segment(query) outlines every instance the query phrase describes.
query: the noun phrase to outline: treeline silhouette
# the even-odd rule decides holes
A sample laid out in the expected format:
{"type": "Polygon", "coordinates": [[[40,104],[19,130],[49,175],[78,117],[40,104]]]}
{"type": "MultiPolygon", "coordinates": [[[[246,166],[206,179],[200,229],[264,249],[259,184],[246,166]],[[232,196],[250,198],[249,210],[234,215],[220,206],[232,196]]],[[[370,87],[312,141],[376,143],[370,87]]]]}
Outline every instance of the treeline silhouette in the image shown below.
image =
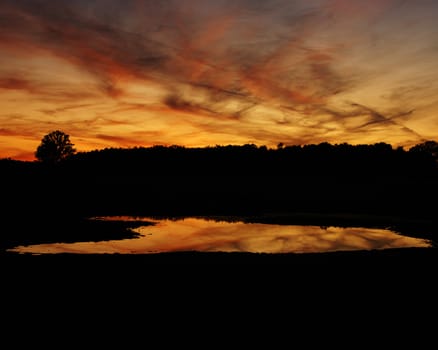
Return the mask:
{"type": "Polygon", "coordinates": [[[80,152],[59,164],[44,164],[37,162],[23,162],[6,159],[0,160],[1,170],[18,175],[22,172],[33,172],[36,176],[38,172],[57,171],[64,175],[73,174],[83,176],[101,176],[126,175],[139,176],[158,175],[185,176],[189,175],[204,176],[268,176],[272,175],[291,176],[327,176],[364,178],[388,176],[403,177],[435,177],[438,171],[436,155],[420,147],[413,147],[407,151],[400,147],[395,149],[391,145],[384,143],[365,145],[336,144],[323,143],[300,146],[281,146],[275,149],[249,144],[238,146],[231,145],[200,148],[187,148],[180,146],[163,146],[124,148],[109,148],[87,152],[80,152]]]}
{"type": "Polygon", "coordinates": [[[301,146],[280,146],[275,149],[249,144],[238,146],[229,145],[200,148],[187,148],[179,146],[161,146],[128,148],[112,148],[78,153],[59,163],[51,164],[35,161],[0,160],[0,170],[3,187],[2,195],[5,232],[17,232],[17,226],[28,235],[36,234],[31,227],[39,226],[54,236],[61,226],[71,223],[71,234],[79,230],[78,219],[104,215],[184,216],[189,215],[237,215],[256,216],[268,213],[311,213],[392,216],[404,218],[436,220],[438,189],[438,158],[424,143],[406,150],[383,143],[360,145],[320,143],[301,146]]]}
{"type": "Polygon", "coordinates": [[[200,148],[187,148],[180,146],[156,146],[148,148],[116,149],[112,148],[77,154],[63,164],[65,170],[105,175],[161,175],[184,176],[190,175],[203,176],[268,176],[272,175],[291,176],[335,176],[348,177],[352,176],[360,178],[390,176],[403,177],[407,176],[420,177],[437,176],[437,159],[429,152],[413,148],[407,152],[402,148],[393,149],[391,145],[384,143],[368,145],[354,145],[346,144],[332,145],[328,143],[322,143],[317,145],[293,146],[280,147],[275,149],[249,144],[238,146],[220,146],[200,148]]]}

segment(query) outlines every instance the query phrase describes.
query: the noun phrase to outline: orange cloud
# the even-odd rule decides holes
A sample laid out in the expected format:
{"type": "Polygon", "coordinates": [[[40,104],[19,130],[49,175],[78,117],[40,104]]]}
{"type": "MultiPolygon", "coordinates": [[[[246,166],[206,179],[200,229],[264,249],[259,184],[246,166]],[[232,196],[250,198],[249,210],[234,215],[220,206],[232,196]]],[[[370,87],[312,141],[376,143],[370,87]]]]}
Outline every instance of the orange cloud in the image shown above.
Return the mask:
{"type": "Polygon", "coordinates": [[[34,86],[28,81],[24,79],[12,77],[10,78],[0,78],[0,89],[15,90],[22,90],[26,91],[30,93],[34,93],[36,90],[34,86]]]}
{"type": "Polygon", "coordinates": [[[345,18],[351,19],[355,17],[359,17],[374,18],[380,15],[389,9],[394,6],[402,3],[404,1],[396,0],[369,0],[365,1],[357,0],[327,0],[327,6],[330,10],[339,15],[345,18]]]}

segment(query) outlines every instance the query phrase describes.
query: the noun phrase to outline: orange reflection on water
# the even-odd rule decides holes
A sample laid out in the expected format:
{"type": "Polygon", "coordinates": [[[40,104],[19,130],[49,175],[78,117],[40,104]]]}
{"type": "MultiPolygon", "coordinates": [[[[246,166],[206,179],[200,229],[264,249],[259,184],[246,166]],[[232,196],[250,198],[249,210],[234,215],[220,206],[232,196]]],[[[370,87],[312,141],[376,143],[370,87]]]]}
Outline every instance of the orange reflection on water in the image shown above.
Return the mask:
{"type": "Polygon", "coordinates": [[[403,236],[386,229],[364,228],[353,228],[286,225],[215,221],[197,218],[189,218],[178,220],[155,220],[143,217],[142,221],[151,221],[156,224],[149,226],[141,226],[132,230],[141,234],[140,238],[95,242],[87,242],[44,244],[18,247],[10,250],[21,253],[44,254],[65,253],[88,254],[111,253],[128,254],[143,254],[180,251],[226,252],[281,253],[323,252],[345,250],[365,250],[410,247],[429,247],[430,243],[426,240],[403,236]]]}

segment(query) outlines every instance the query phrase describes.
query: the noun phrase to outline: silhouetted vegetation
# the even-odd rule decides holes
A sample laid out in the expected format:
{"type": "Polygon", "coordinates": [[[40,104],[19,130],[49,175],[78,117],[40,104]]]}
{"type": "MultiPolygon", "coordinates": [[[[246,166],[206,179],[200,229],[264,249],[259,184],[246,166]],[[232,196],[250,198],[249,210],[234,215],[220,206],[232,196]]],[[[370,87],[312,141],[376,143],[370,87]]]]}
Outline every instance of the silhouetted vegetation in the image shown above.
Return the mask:
{"type": "Polygon", "coordinates": [[[64,160],[73,155],[77,151],[72,147],[74,146],[71,142],[69,136],[63,132],[58,130],[56,130],[51,132],[44,136],[42,140],[35,153],[36,158],[41,161],[47,163],[52,164],[57,163],[64,160]]]}
{"type": "Polygon", "coordinates": [[[25,162],[8,159],[0,160],[0,171],[6,185],[4,192],[6,225],[14,226],[22,220],[46,219],[67,222],[72,219],[104,215],[147,215],[151,216],[218,215],[242,215],[255,217],[270,213],[299,213],[348,214],[415,219],[436,226],[436,203],[438,196],[438,166],[435,142],[430,141],[405,150],[383,143],[367,145],[333,144],[326,143],[297,146],[280,146],[274,149],[250,144],[238,146],[216,146],[201,148],[187,148],[179,146],[138,147],[129,149],[113,148],[71,154],[61,162],[25,162]]]}
{"type": "Polygon", "coordinates": [[[273,175],[290,176],[335,176],[360,178],[390,176],[402,177],[411,176],[415,177],[436,176],[438,157],[427,149],[415,146],[407,152],[401,148],[393,149],[390,144],[380,143],[369,145],[354,145],[344,144],[334,145],[323,143],[318,145],[288,146],[275,149],[249,144],[241,146],[220,146],[201,148],[187,148],[179,146],[120,149],[112,148],[75,154],[64,166],[70,171],[86,171],[92,174],[145,176],[143,175],[202,176],[269,176],[273,175]]]}

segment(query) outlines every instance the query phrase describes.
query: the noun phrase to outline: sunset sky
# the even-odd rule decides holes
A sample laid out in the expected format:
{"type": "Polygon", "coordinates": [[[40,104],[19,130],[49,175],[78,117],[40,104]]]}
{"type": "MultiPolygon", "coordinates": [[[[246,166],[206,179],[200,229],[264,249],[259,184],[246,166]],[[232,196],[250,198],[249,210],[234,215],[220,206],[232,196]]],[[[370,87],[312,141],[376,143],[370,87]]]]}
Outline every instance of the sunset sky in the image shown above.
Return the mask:
{"type": "Polygon", "coordinates": [[[49,132],[58,129],[68,133],[78,152],[105,148],[162,145],[205,146],[252,143],[274,147],[281,142],[286,145],[327,142],[352,144],[386,142],[396,146],[408,147],[426,140],[438,140],[438,0],[100,0],[0,0],[0,156],[33,161],[35,151],[43,136],[49,132]]]}

